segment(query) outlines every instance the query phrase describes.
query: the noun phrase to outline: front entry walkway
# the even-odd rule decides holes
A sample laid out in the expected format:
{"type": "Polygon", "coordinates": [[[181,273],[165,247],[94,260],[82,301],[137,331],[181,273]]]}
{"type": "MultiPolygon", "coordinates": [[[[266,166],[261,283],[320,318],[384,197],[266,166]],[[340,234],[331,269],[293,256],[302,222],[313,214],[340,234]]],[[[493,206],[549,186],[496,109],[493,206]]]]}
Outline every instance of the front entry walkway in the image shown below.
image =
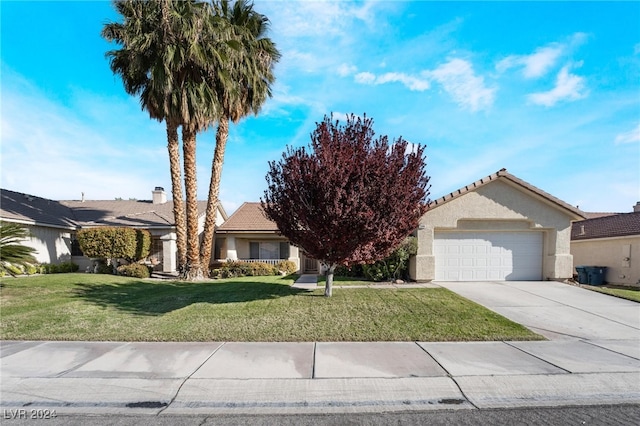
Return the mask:
{"type": "Polygon", "coordinates": [[[295,282],[292,287],[295,288],[309,290],[315,290],[317,287],[317,275],[313,274],[303,274],[295,282]]]}
{"type": "Polygon", "coordinates": [[[519,323],[551,340],[575,339],[596,340],[601,339],[640,340],[640,304],[567,284],[551,281],[521,281],[501,282],[434,282],[515,322],[519,323]]]}

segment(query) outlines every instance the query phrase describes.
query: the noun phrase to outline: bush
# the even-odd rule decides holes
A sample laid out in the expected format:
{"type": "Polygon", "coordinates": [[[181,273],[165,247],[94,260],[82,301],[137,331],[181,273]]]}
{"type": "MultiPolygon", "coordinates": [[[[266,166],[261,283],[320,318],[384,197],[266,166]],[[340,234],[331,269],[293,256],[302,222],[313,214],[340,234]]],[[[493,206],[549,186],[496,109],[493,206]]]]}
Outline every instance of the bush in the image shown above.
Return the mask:
{"type": "Polygon", "coordinates": [[[5,269],[12,275],[20,275],[24,274],[24,271],[22,266],[18,265],[13,265],[9,264],[5,266],[5,269]]]}
{"type": "Polygon", "coordinates": [[[364,277],[363,265],[356,264],[356,265],[349,266],[339,265],[335,270],[334,275],[342,277],[364,277]]]}
{"type": "Polygon", "coordinates": [[[151,235],[149,231],[145,230],[137,229],[136,232],[136,253],[134,258],[127,259],[130,261],[136,261],[144,259],[149,255],[151,246],[151,235]]]}
{"type": "Polygon", "coordinates": [[[384,280],[406,278],[408,274],[408,264],[409,258],[417,253],[417,238],[413,237],[407,237],[398,248],[393,251],[390,256],[385,259],[369,265],[362,265],[363,273],[366,278],[375,281],[380,281],[384,280]]]}
{"type": "Polygon", "coordinates": [[[291,274],[297,271],[298,269],[295,262],[288,260],[281,260],[276,266],[277,271],[278,271],[287,275],[291,274]]]}
{"type": "Polygon", "coordinates": [[[106,260],[99,260],[94,271],[98,274],[113,274],[113,268],[111,265],[107,264],[106,260]]]}
{"type": "Polygon", "coordinates": [[[150,276],[149,268],[145,265],[137,263],[132,264],[124,265],[118,267],[117,271],[119,275],[138,278],[149,278],[150,276]]]}
{"type": "Polygon", "coordinates": [[[280,272],[272,265],[262,262],[227,261],[221,268],[214,270],[212,276],[216,278],[231,278],[247,276],[261,276],[276,275],[280,272]]]}
{"type": "Polygon", "coordinates": [[[39,273],[41,269],[38,265],[32,265],[30,264],[25,267],[25,273],[28,275],[33,275],[39,273]]]}
{"type": "Polygon", "coordinates": [[[80,266],[70,261],[66,261],[68,262],[63,262],[59,264],[41,264],[41,272],[45,274],[66,273],[77,272],[80,266]]]}

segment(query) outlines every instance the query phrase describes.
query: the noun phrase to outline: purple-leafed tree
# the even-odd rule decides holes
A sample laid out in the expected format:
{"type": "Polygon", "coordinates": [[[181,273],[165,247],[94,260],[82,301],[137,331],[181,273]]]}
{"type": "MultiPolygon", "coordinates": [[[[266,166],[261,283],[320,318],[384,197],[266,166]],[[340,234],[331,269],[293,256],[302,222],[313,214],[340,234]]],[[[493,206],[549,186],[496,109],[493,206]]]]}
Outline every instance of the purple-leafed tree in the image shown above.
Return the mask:
{"type": "Polygon", "coordinates": [[[280,161],[269,162],[270,169],[266,177],[268,187],[261,202],[267,217],[276,223],[281,234],[289,239],[291,243],[303,249],[307,256],[321,261],[326,267],[325,296],[331,297],[334,269],[339,265],[366,264],[385,258],[418,226],[420,219],[427,209],[429,190],[423,146],[411,144],[401,138],[396,139],[390,146],[387,136],[375,136],[372,119],[349,115],[345,125],[326,116],[311,135],[309,149],[288,147],[280,161]]]}

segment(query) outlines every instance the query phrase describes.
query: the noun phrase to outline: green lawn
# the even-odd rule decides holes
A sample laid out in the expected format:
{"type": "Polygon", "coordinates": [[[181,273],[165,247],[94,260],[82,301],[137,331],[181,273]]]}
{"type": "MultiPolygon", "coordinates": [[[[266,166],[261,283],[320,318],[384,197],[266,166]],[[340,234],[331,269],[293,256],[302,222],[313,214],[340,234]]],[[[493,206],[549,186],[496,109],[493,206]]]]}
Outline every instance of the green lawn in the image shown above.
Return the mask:
{"type": "Polygon", "coordinates": [[[602,287],[592,286],[583,286],[584,288],[618,297],[626,299],[637,302],[640,302],[640,289],[636,288],[631,289],[613,288],[602,287]]]}
{"type": "Polygon", "coordinates": [[[335,289],[332,298],[323,298],[321,287],[312,292],[290,288],[292,278],[283,277],[251,277],[195,283],[150,280],[79,273],[2,279],[0,294],[0,338],[8,340],[174,341],[462,341],[485,340],[537,340],[543,337],[443,288],[397,289],[335,289]]]}

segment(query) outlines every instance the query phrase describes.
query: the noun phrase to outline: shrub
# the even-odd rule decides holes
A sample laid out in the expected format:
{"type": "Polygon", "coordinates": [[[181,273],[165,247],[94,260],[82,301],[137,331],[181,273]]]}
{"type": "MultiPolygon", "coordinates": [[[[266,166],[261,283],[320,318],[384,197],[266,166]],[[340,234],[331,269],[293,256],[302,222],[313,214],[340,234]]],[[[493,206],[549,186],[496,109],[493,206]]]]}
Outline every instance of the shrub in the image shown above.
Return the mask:
{"type": "Polygon", "coordinates": [[[132,261],[136,261],[144,259],[149,255],[151,246],[151,235],[149,231],[145,230],[138,229],[134,232],[136,232],[136,248],[135,257],[127,260],[132,261]]]}
{"type": "Polygon", "coordinates": [[[277,263],[276,267],[277,271],[278,271],[287,275],[291,274],[297,271],[298,269],[295,262],[288,260],[283,260],[277,263]]]}
{"type": "Polygon", "coordinates": [[[100,260],[99,260],[94,270],[95,273],[100,274],[113,274],[113,268],[111,265],[107,264],[106,260],[102,259],[100,260]]]}
{"type": "Polygon", "coordinates": [[[411,256],[417,254],[417,238],[413,237],[407,237],[401,244],[401,245],[392,252],[390,256],[383,260],[367,265],[362,266],[364,276],[368,279],[375,281],[404,278],[408,275],[408,261],[411,256]]]}
{"type": "Polygon", "coordinates": [[[214,270],[212,275],[216,278],[231,278],[247,276],[260,276],[277,275],[278,271],[275,266],[262,262],[227,261],[221,268],[214,270]]]}
{"type": "Polygon", "coordinates": [[[66,261],[68,262],[63,262],[59,264],[42,264],[40,268],[42,273],[47,274],[64,273],[77,272],[80,266],[70,261],[66,261]]]}
{"type": "Polygon", "coordinates": [[[32,275],[36,274],[40,272],[40,268],[38,265],[34,265],[30,264],[25,266],[25,273],[28,275],[32,275]]]}
{"type": "Polygon", "coordinates": [[[364,275],[363,269],[363,265],[355,264],[357,265],[347,266],[341,265],[337,267],[334,273],[335,276],[346,277],[363,277],[364,275]]]}
{"type": "Polygon", "coordinates": [[[109,259],[124,258],[134,258],[136,254],[137,243],[136,238],[136,230],[129,228],[102,227],[96,228],[85,229],[78,231],[77,236],[82,252],[87,256],[93,258],[105,258],[109,259]]]}
{"type": "Polygon", "coordinates": [[[84,255],[93,258],[105,259],[107,265],[111,267],[110,271],[104,268],[99,265],[99,273],[116,273],[115,267],[117,259],[123,259],[129,262],[135,262],[144,259],[149,255],[151,244],[151,235],[148,230],[144,230],[122,227],[100,227],[80,230],[77,234],[77,240],[84,255]]]}
{"type": "Polygon", "coordinates": [[[149,278],[150,276],[149,268],[145,265],[137,263],[132,264],[124,265],[118,267],[117,271],[119,275],[138,278],[149,278]]]}
{"type": "Polygon", "coordinates": [[[18,265],[6,264],[4,268],[9,274],[14,276],[16,275],[20,275],[24,274],[24,271],[22,266],[18,265]]]}

